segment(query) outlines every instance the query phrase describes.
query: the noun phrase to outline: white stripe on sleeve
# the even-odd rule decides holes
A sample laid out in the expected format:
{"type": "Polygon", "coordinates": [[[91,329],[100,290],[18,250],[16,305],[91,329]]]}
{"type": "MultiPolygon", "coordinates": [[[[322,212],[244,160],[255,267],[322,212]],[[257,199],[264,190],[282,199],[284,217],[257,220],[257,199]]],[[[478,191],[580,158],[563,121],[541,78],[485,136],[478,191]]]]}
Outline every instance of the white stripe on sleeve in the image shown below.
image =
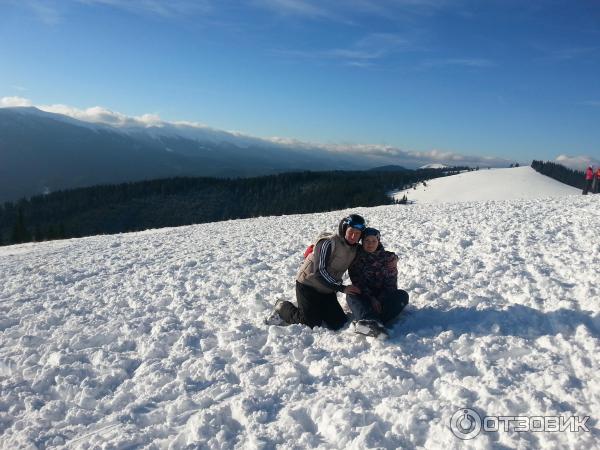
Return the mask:
{"type": "Polygon", "coordinates": [[[326,267],[326,258],[327,254],[330,249],[331,245],[331,241],[326,239],[322,246],[320,254],[319,263],[319,272],[324,279],[331,284],[339,286],[341,283],[334,278],[327,272],[326,267]]]}

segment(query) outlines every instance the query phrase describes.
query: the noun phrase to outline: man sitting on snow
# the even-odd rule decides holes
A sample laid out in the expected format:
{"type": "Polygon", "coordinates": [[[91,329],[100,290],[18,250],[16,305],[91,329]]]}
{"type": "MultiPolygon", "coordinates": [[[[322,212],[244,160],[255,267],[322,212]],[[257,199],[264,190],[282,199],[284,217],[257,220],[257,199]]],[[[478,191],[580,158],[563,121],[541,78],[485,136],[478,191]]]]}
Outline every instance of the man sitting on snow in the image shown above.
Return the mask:
{"type": "Polygon", "coordinates": [[[360,294],[360,289],[352,285],[343,285],[342,278],[355,257],[365,224],[364,218],[357,214],[351,214],[340,221],[338,228],[338,234],[322,233],[318,237],[311,253],[307,255],[296,275],[296,292],[297,306],[288,301],[280,300],[276,302],[273,314],[265,320],[267,324],[281,325],[302,323],[310,327],[320,326],[323,321],[329,328],[336,330],[342,327],[347,321],[346,315],[338,302],[336,292],[342,292],[348,294],[360,294]]]}

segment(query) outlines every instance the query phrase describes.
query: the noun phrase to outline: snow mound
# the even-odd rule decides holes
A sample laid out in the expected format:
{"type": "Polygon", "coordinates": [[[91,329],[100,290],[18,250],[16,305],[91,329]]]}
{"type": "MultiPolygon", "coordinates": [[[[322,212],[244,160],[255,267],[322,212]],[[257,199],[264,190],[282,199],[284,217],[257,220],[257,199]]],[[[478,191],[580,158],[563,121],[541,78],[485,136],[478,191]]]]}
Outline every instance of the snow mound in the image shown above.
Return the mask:
{"type": "Polygon", "coordinates": [[[427,164],[420,167],[420,169],[439,169],[448,167],[448,166],[443,164],[437,163],[430,163],[432,164],[427,164]]]}
{"type": "Polygon", "coordinates": [[[591,416],[600,412],[600,303],[600,226],[600,196],[435,205],[392,206],[353,209],[381,229],[385,246],[399,254],[399,285],[410,293],[410,312],[395,325],[388,341],[369,340],[346,329],[336,333],[320,328],[263,326],[262,321],[278,298],[294,299],[294,276],[304,249],[320,230],[332,230],[347,211],[232,221],[111,236],[103,236],[0,248],[0,448],[289,448],[567,448],[591,449],[598,446],[597,416],[588,422],[590,432],[483,432],[471,441],[459,441],[449,428],[452,415],[465,406],[486,415],[591,416]]]}
{"type": "Polygon", "coordinates": [[[486,169],[458,174],[426,181],[426,185],[419,183],[414,190],[413,188],[395,192],[393,196],[400,201],[405,194],[409,200],[418,203],[438,203],[493,200],[528,199],[562,196],[581,194],[580,190],[567,185],[539,173],[529,166],[522,167],[497,169],[486,169]]]}

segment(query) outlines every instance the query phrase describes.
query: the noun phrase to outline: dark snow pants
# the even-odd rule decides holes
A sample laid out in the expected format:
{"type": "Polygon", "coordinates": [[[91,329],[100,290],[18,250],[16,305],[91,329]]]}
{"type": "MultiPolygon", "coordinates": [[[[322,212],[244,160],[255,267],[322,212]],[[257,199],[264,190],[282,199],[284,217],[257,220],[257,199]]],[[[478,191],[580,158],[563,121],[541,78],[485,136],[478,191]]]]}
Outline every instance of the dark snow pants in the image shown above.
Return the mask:
{"type": "Polygon", "coordinates": [[[592,180],[590,179],[585,181],[585,187],[584,185],[583,195],[587,195],[590,190],[591,190],[592,180]]]}
{"type": "Polygon", "coordinates": [[[331,329],[336,330],[342,327],[346,323],[347,318],[337,299],[336,292],[326,294],[318,292],[313,288],[296,282],[296,296],[298,307],[287,301],[281,307],[279,313],[283,320],[291,324],[304,324],[312,328],[319,325],[323,322],[331,329]]]}
{"type": "Polygon", "coordinates": [[[409,299],[408,293],[403,290],[388,291],[381,299],[382,310],[379,315],[372,307],[370,300],[359,295],[346,295],[348,305],[352,311],[354,320],[377,320],[384,324],[396,318],[408,303],[409,299]]]}

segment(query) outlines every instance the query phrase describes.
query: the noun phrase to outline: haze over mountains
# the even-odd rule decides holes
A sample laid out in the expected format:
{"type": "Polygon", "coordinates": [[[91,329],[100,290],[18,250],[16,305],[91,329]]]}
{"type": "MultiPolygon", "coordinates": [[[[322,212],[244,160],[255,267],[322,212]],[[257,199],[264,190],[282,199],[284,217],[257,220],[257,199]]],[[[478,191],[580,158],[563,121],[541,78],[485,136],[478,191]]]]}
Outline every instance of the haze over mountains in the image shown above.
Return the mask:
{"type": "Polygon", "coordinates": [[[102,124],[93,124],[32,108],[0,108],[0,202],[61,189],[175,176],[252,176],[294,170],[359,169],[358,158],[309,149],[298,149],[215,130],[186,127],[138,127],[134,126],[118,128],[102,124]]]}
{"type": "MultiPolygon", "coordinates": [[[[310,144],[288,139],[263,139],[192,124],[158,121],[153,126],[127,119],[115,124],[108,117],[105,123],[92,123],[61,114],[47,112],[33,107],[0,108],[0,201],[15,200],[20,198],[63,189],[177,176],[245,177],[299,170],[361,170],[393,164],[414,169],[439,156],[434,150],[430,155],[405,152],[399,149],[384,146],[338,145],[310,144]]],[[[480,164],[485,158],[470,160],[466,157],[455,162],[459,165],[480,164]]],[[[488,161],[492,165],[504,165],[504,160],[495,159],[488,161]]]]}

